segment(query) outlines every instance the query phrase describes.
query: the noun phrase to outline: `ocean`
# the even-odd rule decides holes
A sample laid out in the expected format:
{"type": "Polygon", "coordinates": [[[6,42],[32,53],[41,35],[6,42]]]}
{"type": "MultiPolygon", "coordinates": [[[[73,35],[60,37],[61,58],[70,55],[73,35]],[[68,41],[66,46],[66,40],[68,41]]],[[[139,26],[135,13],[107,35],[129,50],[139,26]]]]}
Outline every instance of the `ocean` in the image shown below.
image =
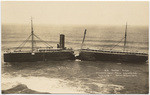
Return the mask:
{"type": "MultiPolygon", "coordinates": [[[[31,34],[30,25],[19,25],[15,24],[11,25],[7,24],[8,25],[2,25],[2,46],[1,44],[2,50],[1,56],[2,64],[2,75],[1,73],[2,80],[1,82],[2,86],[2,90],[12,89],[16,86],[21,84],[25,85],[29,89],[39,92],[54,93],[71,93],[69,94],[77,93],[84,94],[82,93],[99,94],[147,94],[149,91],[148,78],[149,72],[148,68],[149,62],[141,63],[126,63],[95,61],[82,61],[78,60],[72,61],[57,61],[35,62],[29,62],[19,63],[16,65],[12,65],[3,61],[3,52],[9,50],[13,51],[31,34]]],[[[65,46],[68,48],[73,48],[75,51],[75,55],[79,54],[78,50],[80,49],[85,29],[87,29],[85,41],[83,48],[110,50],[114,45],[118,45],[112,50],[122,51],[124,46],[124,41],[118,44],[119,41],[124,37],[125,29],[124,25],[117,26],[89,25],[84,25],[86,26],[80,25],[34,25],[34,33],[49,44],[55,48],[57,47],[57,43],[59,43],[59,35],[64,33],[65,37],[65,46]]],[[[148,34],[149,28],[144,26],[134,26],[130,25],[128,26],[126,51],[141,52],[148,53],[148,34]]],[[[29,40],[22,49],[22,50],[26,51],[31,49],[31,43],[29,40]]],[[[35,38],[35,43],[34,41],[36,47],[43,47],[44,45],[42,42],[35,38]]],[[[23,93],[23,90],[19,91],[14,93],[23,93]]]]}

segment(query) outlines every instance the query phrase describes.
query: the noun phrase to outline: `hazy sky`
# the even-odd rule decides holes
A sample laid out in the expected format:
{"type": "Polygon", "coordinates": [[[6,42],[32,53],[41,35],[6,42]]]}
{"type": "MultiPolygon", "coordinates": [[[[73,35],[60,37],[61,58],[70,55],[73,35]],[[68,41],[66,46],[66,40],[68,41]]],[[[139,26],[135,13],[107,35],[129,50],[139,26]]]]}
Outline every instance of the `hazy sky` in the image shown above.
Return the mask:
{"type": "Polygon", "coordinates": [[[21,23],[21,24],[30,22],[31,15],[34,19],[34,23],[41,24],[70,24],[91,25],[125,25],[126,21],[131,25],[148,25],[149,21],[149,2],[147,1],[122,1],[124,2],[118,1],[34,1],[7,1],[2,1],[2,23],[21,23]]]}

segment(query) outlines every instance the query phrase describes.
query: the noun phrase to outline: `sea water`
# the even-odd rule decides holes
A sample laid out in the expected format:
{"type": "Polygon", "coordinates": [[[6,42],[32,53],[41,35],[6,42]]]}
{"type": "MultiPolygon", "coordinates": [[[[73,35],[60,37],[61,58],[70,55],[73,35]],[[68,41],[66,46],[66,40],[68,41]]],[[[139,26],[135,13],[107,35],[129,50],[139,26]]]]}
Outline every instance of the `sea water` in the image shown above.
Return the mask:
{"type": "MultiPolygon", "coordinates": [[[[13,24],[15,25],[2,25],[2,52],[1,56],[2,64],[2,76],[1,74],[2,79],[1,84],[2,82],[2,90],[6,90],[14,87],[20,84],[26,85],[29,89],[34,90],[39,92],[58,93],[88,93],[111,94],[144,94],[148,93],[148,87],[149,89],[148,82],[148,62],[142,63],[122,63],[114,62],[92,61],[82,61],[78,60],[72,61],[57,61],[35,62],[30,62],[18,63],[17,65],[13,65],[9,63],[5,63],[3,60],[3,55],[4,51],[12,51],[16,49],[31,33],[29,25],[19,25],[13,24]]],[[[34,25],[34,33],[43,40],[50,46],[56,48],[59,41],[59,35],[64,33],[65,37],[65,46],[68,48],[73,48],[75,51],[75,55],[79,54],[78,48],[80,50],[85,28],[87,29],[85,41],[83,47],[84,48],[109,50],[113,48],[113,50],[118,51],[122,51],[124,46],[124,39],[122,42],[118,43],[124,36],[125,30],[125,26],[113,26],[91,25],[92,26],[86,25],[34,25]],[[115,49],[113,47],[116,45],[115,49]]],[[[142,26],[135,26],[129,25],[127,32],[127,38],[126,51],[141,52],[148,53],[148,27],[142,26]]],[[[33,39],[35,40],[34,45],[36,47],[43,47],[46,45],[36,37],[33,39]]],[[[31,38],[22,48],[22,51],[31,50],[31,38]]]]}

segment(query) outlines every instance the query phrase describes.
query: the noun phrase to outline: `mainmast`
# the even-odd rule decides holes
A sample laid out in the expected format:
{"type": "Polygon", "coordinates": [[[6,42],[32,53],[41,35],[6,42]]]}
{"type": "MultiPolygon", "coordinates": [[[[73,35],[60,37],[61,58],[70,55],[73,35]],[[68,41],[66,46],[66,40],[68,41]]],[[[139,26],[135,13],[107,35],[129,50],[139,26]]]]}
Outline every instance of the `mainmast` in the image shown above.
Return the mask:
{"type": "Polygon", "coordinates": [[[82,49],[85,38],[86,32],[87,30],[85,28],[83,40],[81,45],[81,49],[82,49]]]}
{"type": "Polygon", "coordinates": [[[32,39],[31,43],[32,47],[31,48],[33,54],[34,46],[34,41],[33,43],[34,39],[34,34],[33,31],[34,33],[33,28],[32,16],[31,19],[31,33],[32,39]]]}
{"type": "Polygon", "coordinates": [[[126,23],[125,34],[124,46],[124,50],[125,52],[126,44],[127,32],[127,21],[126,23]]]}

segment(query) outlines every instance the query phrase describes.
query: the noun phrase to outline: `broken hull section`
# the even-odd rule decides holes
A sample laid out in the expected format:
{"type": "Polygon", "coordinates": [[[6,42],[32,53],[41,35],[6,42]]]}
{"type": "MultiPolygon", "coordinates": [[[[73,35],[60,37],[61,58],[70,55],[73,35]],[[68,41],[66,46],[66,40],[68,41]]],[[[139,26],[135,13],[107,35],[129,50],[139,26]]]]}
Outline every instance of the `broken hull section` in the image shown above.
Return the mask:
{"type": "Polygon", "coordinates": [[[62,52],[62,51],[60,52],[44,52],[30,53],[5,53],[4,56],[4,62],[29,62],[44,61],[51,61],[55,60],[53,61],[57,60],[55,61],[59,60],[57,61],[62,60],[75,60],[75,57],[72,51],[68,52],[70,51],[66,52],[62,52]]]}
{"type": "Polygon", "coordinates": [[[78,59],[82,60],[83,61],[110,61],[125,62],[146,62],[148,60],[148,56],[144,55],[140,55],[130,54],[131,55],[123,54],[117,54],[109,53],[95,52],[81,51],[79,54],[78,59]]]}

